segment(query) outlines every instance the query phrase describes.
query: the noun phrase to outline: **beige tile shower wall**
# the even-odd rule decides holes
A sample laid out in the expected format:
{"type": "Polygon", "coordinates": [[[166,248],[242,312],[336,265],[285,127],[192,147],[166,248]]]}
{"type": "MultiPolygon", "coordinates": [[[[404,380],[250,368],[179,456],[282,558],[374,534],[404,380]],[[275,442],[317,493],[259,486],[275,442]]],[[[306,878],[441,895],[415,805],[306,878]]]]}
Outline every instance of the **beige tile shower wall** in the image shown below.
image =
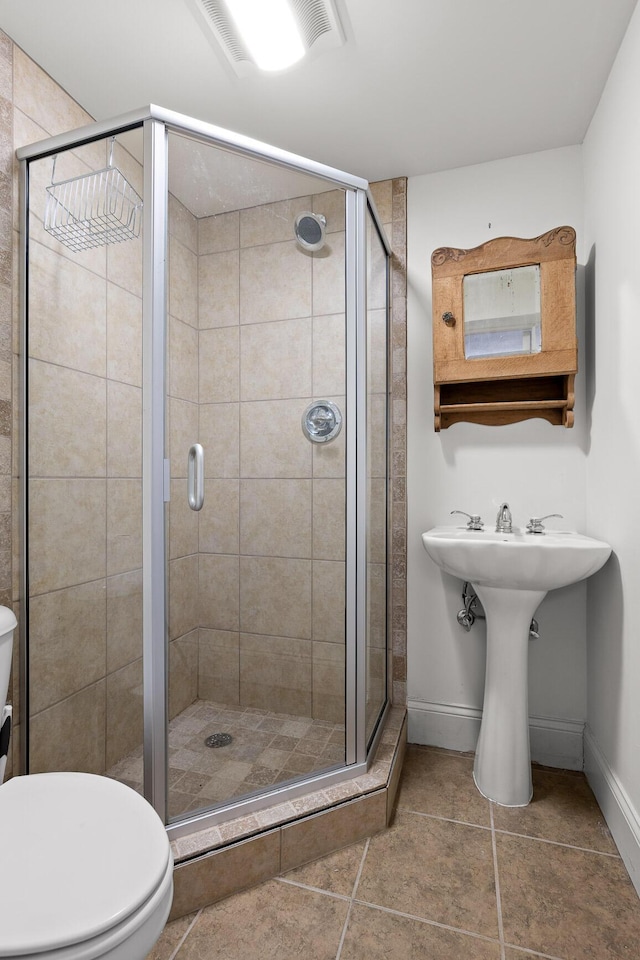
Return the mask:
{"type": "MultiPolygon", "coordinates": [[[[34,166],[33,208],[30,223],[29,465],[31,770],[82,769],[100,773],[142,743],[141,585],[142,535],[141,426],[142,422],[141,309],[141,240],[76,254],[50,237],[42,227],[44,187],[52,169],[49,160],[34,166]]],[[[106,146],[101,144],[59,158],[55,176],[75,176],[106,164],[106,146]]],[[[135,188],[141,193],[141,169],[122,151],[116,150],[115,161],[135,188]]],[[[33,139],[33,131],[23,119],[16,127],[33,139]]]]}
{"type": "Polygon", "coordinates": [[[304,197],[199,220],[200,438],[206,450],[206,500],[199,518],[200,580],[200,660],[198,686],[202,697],[330,720],[344,719],[344,437],[325,448],[312,446],[301,433],[301,415],[312,397],[333,399],[344,408],[344,200],[341,192],[334,191],[313,197],[304,197]],[[292,233],[296,214],[310,208],[327,216],[328,244],[320,254],[311,255],[300,250],[292,233]]]}

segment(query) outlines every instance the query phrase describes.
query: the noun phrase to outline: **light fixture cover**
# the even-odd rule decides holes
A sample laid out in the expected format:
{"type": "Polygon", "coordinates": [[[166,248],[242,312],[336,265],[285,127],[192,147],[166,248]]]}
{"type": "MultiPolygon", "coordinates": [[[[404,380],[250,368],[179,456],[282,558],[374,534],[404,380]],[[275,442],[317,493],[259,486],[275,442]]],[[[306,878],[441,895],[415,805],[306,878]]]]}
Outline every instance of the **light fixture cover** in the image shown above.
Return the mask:
{"type": "MultiPolygon", "coordinates": [[[[340,46],[345,42],[345,35],[333,0],[288,0],[305,46],[308,52],[318,53],[322,50],[340,46]]],[[[189,4],[198,14],[207,34],[213,36],[224,53],[227,61],[238,75],[245,76],[255,71],[256,65],[241,38],[223,0],[188,0],[189,4]]]]}

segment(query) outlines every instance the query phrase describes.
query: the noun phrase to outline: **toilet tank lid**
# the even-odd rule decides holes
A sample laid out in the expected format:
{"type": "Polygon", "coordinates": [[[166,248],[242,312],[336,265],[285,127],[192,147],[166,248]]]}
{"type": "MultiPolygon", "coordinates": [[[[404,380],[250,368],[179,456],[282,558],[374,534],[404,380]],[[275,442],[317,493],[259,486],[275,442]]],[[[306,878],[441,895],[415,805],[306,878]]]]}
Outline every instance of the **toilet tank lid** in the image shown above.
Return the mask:
{"type": "Polygon", "coordinates": [[[17,621],[15,615],[11,609],[5,606],[0,606],[0,636],[13,630],[17,625],[17,621]]]}
{"type": "Polygon", "coordinates": [[[34,954],[80,943],[106,932],[133,914],[156,892],[166,874],[171,855],[167,833],[159,817],[147,801],[126,785],[102,776],[61,772],[15,777],[0,786],[0,912],[2,919],[0,934],[0,958],[34,954]]]}

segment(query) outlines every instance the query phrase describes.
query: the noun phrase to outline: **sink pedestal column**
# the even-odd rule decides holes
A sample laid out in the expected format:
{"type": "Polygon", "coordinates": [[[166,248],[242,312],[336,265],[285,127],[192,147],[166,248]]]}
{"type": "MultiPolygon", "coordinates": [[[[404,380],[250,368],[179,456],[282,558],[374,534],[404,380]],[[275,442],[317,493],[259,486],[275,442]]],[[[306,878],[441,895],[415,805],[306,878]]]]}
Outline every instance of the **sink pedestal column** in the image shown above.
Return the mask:
{"type": "Polygon", "coordinates": [[[483,605],[487,623],[486,677],[482,718],[474,765],[474,780],[481,793],[489,799],[506,806],[523,806],[528,804],[532,795],[528,707],[528,651],[530,621],[547,591],[533,591],[473,585],[483,605]]]}

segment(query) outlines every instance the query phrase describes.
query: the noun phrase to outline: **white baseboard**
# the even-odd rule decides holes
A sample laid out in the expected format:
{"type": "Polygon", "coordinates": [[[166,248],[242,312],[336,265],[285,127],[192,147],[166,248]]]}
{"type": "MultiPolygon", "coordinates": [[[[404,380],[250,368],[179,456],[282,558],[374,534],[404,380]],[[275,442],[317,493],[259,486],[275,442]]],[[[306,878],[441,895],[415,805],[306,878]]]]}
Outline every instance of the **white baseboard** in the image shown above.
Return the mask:
{"type": "MultiPolygon", "coordinates": [[[[481,710],[477,708],[409,699],[407,704],[408,712],[408,742],[426,744],[459,751],[475,751],[480,727],[481,710]]],[[[532,760],[548,766],[579,770],[583,769],[583,740],[584,722],[557,718],[530,717],[530,739],[532,760]]]]}
{"type": "Polygon", "coordinates": [[[635,888],[640,896],[640,817],[629,798],[624,788],[611,768],[596,741],[591,730],[587,726],[584,735],[584,767],[586,776],[605,818],[635,888]]]}

